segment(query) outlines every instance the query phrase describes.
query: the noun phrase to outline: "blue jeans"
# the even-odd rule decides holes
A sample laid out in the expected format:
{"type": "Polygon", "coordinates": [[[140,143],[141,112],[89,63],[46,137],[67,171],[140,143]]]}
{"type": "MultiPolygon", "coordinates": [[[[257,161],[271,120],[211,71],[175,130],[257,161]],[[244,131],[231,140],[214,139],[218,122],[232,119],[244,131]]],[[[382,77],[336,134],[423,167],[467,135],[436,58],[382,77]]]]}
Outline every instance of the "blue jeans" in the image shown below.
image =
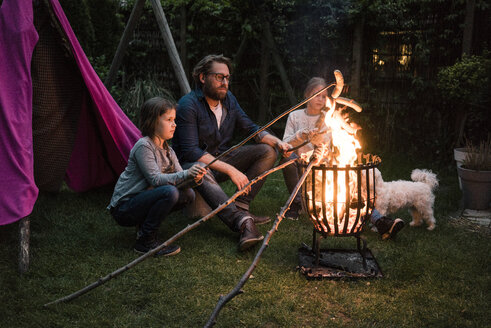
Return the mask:
{"type": "Polygon", "coordinates": [[[374,224],[381,218],[384,217],[379,213],[381,212],[379,212],[374,208],[371,214],[370,219],[371,223],[374,224]]]}
{"type": "MultiPolygon", "coordinates": [[[[250,181],[262,173],[272,168],[277,158],[277,154],[273,147],[266,144],[254,144],[240,147],[222,158],[220,160],[233,166],[246,175],[250,181]]],[[[230,197],[224,192],[219,183],[228,180],[229,176],[221,172],[211,170],[205,175],[201,184],[195,188],[211,208],[214,209],[227,201],[230,197]]],[[[236,200],[221,211],[216,215],[233,231],[240,231],[239,223],[244,215],[237,207],[244,210],[249,210],[249,205],[260,190],[266,180],[264,179],[252,185],[250,192],[246,195],[239,196],[236,200]]],[[[190,167],[195,163],[184,163],[181,167],[186,168],[190,167]]]]}
{"type": "Polygon", "coordinates": [[[157,232],[162,220],[170,213],[185,206],[185,205],[194,201],[195,195],[193,189],[188,189],[180,190],[172,185],[164,185],[153,189],[140,192],[131,198],[119,204],[111,213],[113,217],[120,226],[132,226],[141,225],[141,232],[145,235],[151,234],[157,232]]]}

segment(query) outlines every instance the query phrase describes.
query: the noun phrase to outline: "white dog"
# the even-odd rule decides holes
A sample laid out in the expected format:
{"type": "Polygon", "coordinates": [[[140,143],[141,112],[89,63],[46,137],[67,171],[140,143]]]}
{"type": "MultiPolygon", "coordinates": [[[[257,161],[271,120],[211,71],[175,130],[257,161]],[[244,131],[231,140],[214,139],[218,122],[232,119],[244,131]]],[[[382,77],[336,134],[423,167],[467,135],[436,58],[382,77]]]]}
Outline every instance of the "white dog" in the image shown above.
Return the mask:
{"type": "Polygon", "coordinates": [[[388,213],[393,213],[402,208],[409,208],[409,212],[413,216],[409,226],[417,226],[421,225],[423,220],[426,222],[428,230],[433,230],[436,225],[436,221],[434,217],[433,208],[435,197],[433,191],[438,185],[438,181],[436,175],[429,170],[416,169],[412,171],[411,176],[412,181],[408,181],[400,180],[388,182],[384,182],[380,171],[375,168],[375,173],[376,209],[384,216],[388,213]]]}

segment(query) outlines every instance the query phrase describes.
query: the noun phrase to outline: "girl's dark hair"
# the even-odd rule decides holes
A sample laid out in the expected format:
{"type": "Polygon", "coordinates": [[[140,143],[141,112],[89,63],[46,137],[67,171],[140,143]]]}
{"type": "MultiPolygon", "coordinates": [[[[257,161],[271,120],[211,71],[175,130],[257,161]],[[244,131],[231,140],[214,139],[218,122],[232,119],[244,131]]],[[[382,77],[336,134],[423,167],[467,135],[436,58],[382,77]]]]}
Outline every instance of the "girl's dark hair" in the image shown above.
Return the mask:
{"type": "Polygon", "coordinates": [[[227,57],[223,56],[222,54],[218,55],[213,55],[208,55],[198,62],[194,68],[192,74],[195,83],[198,87],[202,84],[198,76],[202,73],[207,74],[211,72],[211,67],[214,62],[223,63],[221,64],[226,64],[229,70],[230,74],[232,74],[232,67],[231,60],[227,57]]]}
{"type": "Polygon", "coordinates": [[[169,110],[176,108],[176,104],[171,101],[161,97],[155,97],[148,100],[142,105],[140,113],[139,122],[140,129],[143,136],[153,137],[155,130],[156,123],[159,116],[165,113],[169,110]]]}
{"type": "Polygon", "coordinates": [[[311,96],[313,91],[316,87],[320,86],[324,87],[327,86],[326,80],[320,77],[312,77],[308,82],[306,87],[304,91],[304,97],[307,98],[311,96]]]}

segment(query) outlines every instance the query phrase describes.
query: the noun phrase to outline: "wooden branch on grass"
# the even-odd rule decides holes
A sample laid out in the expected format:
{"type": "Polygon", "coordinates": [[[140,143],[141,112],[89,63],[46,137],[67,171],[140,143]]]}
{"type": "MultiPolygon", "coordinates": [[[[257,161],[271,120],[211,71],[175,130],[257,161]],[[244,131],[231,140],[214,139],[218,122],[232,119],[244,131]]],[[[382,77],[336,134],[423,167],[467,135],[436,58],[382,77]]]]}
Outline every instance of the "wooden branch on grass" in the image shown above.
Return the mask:
{"type": "Polygon", "coordinates": [[[318,164],[315,159],[310,161],[310,162],[302,176],[300,178],[295,188],[291,194],[285,205],[281,210],[273,224],[272,228],[268,232],[261,247],[257,253],[251,265],[231,292],[225,296],[220,296],[217,304],[205,326],[206,327],[212,327],[216,323],[216,319],[220,311],[224,305],[237,295],[243,293],[242,289],[256,267],[263,252],[269,246],[269,242],[272,236],[277,230],[279,225],[302,185],[312,168],[312,166],[318,164]]]}
{"type": "Polygon", "coordinates": [[[244,193],[247,188],[259,181],[263,179],[270,174],[289,165],[298,160],[299,159],[292,159],[265,172],[250,181],[245,187],[238,191],[224,203],[219,206],[208,214],[182,230],[157,247],[149,251],[133,261],[105,276],[100,278],[95,282],[69,295],[45,304],[44,307],[51,305],[72,300],[105,283],[111,279],[128,270],[158,252],[165,247],[171,244],[185,234],[211,218],[230,204],[239,196],[244,193]]]}

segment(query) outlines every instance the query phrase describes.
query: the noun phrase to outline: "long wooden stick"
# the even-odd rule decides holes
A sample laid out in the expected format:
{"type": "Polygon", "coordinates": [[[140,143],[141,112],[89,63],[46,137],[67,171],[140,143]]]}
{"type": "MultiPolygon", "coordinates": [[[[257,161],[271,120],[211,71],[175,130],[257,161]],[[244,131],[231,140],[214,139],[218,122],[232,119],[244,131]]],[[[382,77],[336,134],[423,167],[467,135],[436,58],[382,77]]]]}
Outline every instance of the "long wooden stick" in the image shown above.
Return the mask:
{"type": "Polygon", "coordinates": [[[232,151],[240,147],[257,135],[275,123],[280,119],[309,101],[329,88],[335,86],[337,83],[331,83],[331,84],[321,89],[309,97],[305,99],[301,102],[287,110],[265,125],[239,143],[231,147],[227,150],[219,155],[214,160],[207,164],[205,168],[207,168],[213,164],[216,161],[228,154],[232,151]]]}
{"type": "Polygon", "coordinates": [[[268,232],[261,247],[257,253],[252,263],[233,290],[225,296],[220,296],[217,304],[205,326],[206,327],[212,327],[216,323],[216,319],[223,306],[229,301],[237,295],[243,293],[242,289],[256,267],[263,252],[269,246],[269,242],[272,236],[277,230],[279,225],[294,199],[304,181],[311,170],[313,165],[316,165],[316,160],[311,160],[305,171],[299,180],[295,188],[291,194],[285,205],[281,210],[273,224],[272,228],[268,232]]]}
{"type": "Polygon", "coordinates": [[[255,183],[263,179],[270,174],[289,165],[298,160],[298,158],[290,160],[267,171],[258,176],[249,182],[245,187],[238,191],[224,203],[219,206],[208,214],[179,232],[157,247],[149,251],[131,262],[107,275],[98,279],[97,281],[69,295],[45,304],[44,307],[57,303],[70,301],[105,283],[111,279],[128,270],[161,250],[201,224],[214,216],[235,200],[239,196],[244,193],[246,189],[255,183]]]}

